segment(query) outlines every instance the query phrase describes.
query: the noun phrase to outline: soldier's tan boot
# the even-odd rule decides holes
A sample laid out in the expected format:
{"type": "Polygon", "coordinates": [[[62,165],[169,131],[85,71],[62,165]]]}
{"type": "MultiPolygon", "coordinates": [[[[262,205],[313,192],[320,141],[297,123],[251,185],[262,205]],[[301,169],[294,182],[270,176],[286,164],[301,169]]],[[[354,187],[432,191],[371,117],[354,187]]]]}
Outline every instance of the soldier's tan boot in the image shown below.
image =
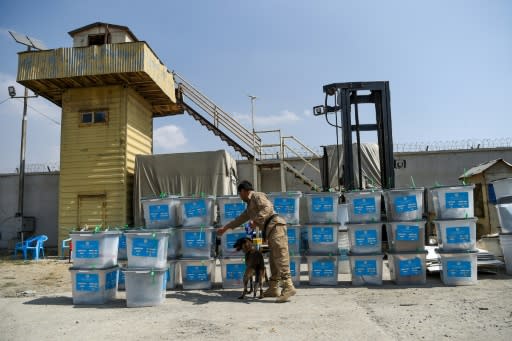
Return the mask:
{"type": "Polygon", "coordinates": [[[263,296],[266,297],[279,297],[280,294],[279,289],[279,281],[273,280],[271,279],[269,282],[269,288],[265,291],[263,292],[263,296]]]}
{"type": "Polygon", "coordinates": [[[292,295],[293,297],[296,293],[296,290],[290,277],[289,279],[283,280],[283,289],[280,296],[276,298],[276,303],[280,303],[287,302],[292,295]]]}

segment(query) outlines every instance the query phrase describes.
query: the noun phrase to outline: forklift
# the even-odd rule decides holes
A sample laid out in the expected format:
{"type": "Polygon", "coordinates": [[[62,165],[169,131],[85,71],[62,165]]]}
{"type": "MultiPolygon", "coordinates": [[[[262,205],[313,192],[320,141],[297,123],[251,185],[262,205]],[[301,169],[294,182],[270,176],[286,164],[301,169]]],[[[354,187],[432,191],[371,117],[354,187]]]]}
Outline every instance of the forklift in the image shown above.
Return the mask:
{"type": "MultiPolygon", "coordinates": [[[[336,137],[336,148],[338,173],[338,191],[363,190],[363,181],[361,161],[361,131],[377,131],[380,166],[380,184],[383,189],[394,188],[395,184],[391,114],[389,81],[376,81],[374,82],[360,82],[334,83],[322,86],[325,94],[325,100],[323,105],[315,106],[312,113],[316,116],[324,116],[328,124],[335,127],[336,137]],[[360,124],[359,104],[374,104],[375,110],[375,123],[369,124],[360,124]],[[353,142],[353,131],[356,135],[358,166],[358,181],[356,181],[353,165],[354,161],[353,142]],[[339,143],[339,135],[341,131],[343,153],[342,176],[340,176],[339,143]],[[354,110],[354,123],[352,115],[352,105],[354,110]],[[334,115],[334,124],[331,120],[334,115]]],[[[326,147],[323,147],[324,151],[323,158],[322,186],[324,191],[329,190],[329,173],[326,147]]]]}

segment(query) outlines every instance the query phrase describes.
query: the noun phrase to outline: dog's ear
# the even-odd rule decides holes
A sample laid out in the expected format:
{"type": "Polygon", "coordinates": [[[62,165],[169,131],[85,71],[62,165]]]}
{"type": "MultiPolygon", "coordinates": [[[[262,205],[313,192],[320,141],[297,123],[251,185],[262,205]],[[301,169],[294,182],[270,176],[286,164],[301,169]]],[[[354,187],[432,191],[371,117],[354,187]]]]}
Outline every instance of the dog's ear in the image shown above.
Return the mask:
{"type": "Polygon", "coordinates": [[[240,238],[235,242],[234,247],[237,251],[240,251],[242,248],[246,238],[244,237],[245,238],[240,238]]]}

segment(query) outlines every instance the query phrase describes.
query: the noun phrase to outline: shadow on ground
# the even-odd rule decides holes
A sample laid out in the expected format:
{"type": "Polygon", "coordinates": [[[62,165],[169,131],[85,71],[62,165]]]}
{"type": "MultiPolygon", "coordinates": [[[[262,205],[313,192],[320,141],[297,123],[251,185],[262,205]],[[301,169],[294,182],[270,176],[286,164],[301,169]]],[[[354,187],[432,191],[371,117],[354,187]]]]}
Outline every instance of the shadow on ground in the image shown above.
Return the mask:
{"type": "Polygon", "coordinates": [[[122,299],[117,299],[110,301],[105,304],[91,305],[74,305],[71,297],[67,296],[44,296],[28,301],[27,301],[22,304],[29,305],[42,305],[65,306],[72,306],[75,308],[86,308],[109,309],[113,309],[122,308],[126,307],[126,300],[122,299]]]}
{"type": "Polygon", "coordinates": [[[238,290],[224,289],[211,289],[213,290],[197,291],[190,291],[180,290],[167,292],[167,298],[171,298],[192,303],[195,305],[200,305],[212,302],[228,302],[246,304],[274,303],[274,298],[266,298],[262,299],[254,298],[252,294],[247,294],[243,300],[238,298],[242,293],[242,289],[238,290]]]}

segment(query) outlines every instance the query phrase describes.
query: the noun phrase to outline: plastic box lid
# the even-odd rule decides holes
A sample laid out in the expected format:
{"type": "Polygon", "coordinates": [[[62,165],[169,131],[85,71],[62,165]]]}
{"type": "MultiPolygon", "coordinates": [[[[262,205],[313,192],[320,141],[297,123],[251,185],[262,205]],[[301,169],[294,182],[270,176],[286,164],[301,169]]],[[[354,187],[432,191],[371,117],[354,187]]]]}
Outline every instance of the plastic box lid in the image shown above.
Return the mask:
{"type": "Polygon", "coordinates": [[[119,268],[119,266],[115,265],[117,266],[114,266],[106,268],[91,267],[73,266],[68,269],[72,271],[78,270],[89,271],[105,271],[114,270],[119,268]]]}
{"type": "Polygon", "coordinates": [[[85,235],[83,234],[98,235],[104,234],[111,235],[117,235],[122,233],[121,231],[115,230],[111,230],[107,231],[102,231],[98,232],[92,231],[73,231],[68,234],[73,235],[85,235]]]}
{"type": "Polygon", "coordinates": [[[166,272],[168,269],[168,267],[162,268],[149,268],[131,267],[122,267],[124,268],[119,268],[124,272],[136,272],[141,273],[160,272],[166,272]]]}
{"type": "Polygon", "coordinates": [[[444,250],[440,248],[436,248],[435,251],[436,253],[441,254],[473,254],[478,253],[478,251],[477,249],[473,250],[452,250],[454,251],[448,250],[444,250]]]}

